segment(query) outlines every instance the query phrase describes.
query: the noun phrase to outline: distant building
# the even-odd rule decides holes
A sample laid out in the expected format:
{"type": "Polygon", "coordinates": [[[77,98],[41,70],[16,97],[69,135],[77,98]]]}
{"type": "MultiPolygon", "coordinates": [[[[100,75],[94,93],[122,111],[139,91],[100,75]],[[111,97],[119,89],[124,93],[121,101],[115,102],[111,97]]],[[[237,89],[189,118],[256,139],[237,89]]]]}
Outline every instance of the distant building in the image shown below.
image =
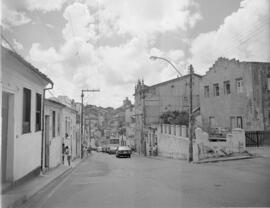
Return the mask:
{"type": "Polygon", "coordinates": [[[125,110],[125,119],[126,137],[126,144],[134,149],[135,147],[135,127],[136,123],[135,114],[135,110],[134,106],[130,105],[130,107],[125,110]]]}
{"type": "MultiPolygon", "coordinates": [[[[170,111],[189,111],[189,82],[190,76],[186,75],[181,77],[180,77],[150,86],[145,85],[144,82],[139,80],[135,87],[135,105],[136,127],[135,137],[136,141],[137,150],[145,153],[146,146],[145,139],[148,134],[148,127],[152,127],[160,122],[160,116],[163,112],[170,111]]],[[[193,107],[194,109],[200,106],[199,93],[199,83],[201,79],[201,76],[197,74],[194,74],[193,79],[193,107]]]]}
{"type": "Polygon", "coordinates": [[[46,76],[16,53],[6,48],[1,47],[2,57],[1,55],[2,69],[2,75],[1,79],[2,85],[2,135],[1,140],[2,144],[1,149],[2,162],[1,167],[2,183],[13,183],[35,173],[39,173],[41,169],[42,133],[42,110],[44,94],[44,89],[49,83],[53,84],[53,82],[46,76]]]}
{"type": "Polygon", "coordinates": [[[270,63],[250,62],[241,62],[234,59],[230,60],[225,58],[219,58],[202,79],[200,87],[200,96],[202,123],[204,130],[207,130],[219,127],[230,130],[233,128],[241,128],[247,131],[270,131],[270,63]]]}

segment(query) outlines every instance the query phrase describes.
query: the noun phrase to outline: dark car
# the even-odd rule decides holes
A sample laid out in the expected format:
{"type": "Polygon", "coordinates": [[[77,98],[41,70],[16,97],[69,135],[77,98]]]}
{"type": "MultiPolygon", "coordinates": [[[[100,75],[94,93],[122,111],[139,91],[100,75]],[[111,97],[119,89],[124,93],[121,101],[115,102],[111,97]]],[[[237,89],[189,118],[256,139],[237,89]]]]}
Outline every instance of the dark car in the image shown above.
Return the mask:
{"type": "Polygon", "coordinates": [[[116,156],[117,158],[120,157],[129,157],[130,159],[131,155],[131,149],[127,146],[119,146],[116,152],[116,156]]]}

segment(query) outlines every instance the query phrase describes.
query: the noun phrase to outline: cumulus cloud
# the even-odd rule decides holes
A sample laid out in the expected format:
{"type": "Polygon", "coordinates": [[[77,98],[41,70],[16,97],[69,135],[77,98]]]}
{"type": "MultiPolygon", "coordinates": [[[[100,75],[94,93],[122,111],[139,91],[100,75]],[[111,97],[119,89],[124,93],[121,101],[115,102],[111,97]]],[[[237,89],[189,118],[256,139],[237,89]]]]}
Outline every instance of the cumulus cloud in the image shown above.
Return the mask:
{"type": "Polygon", "coordinates": [[[75,2],[64,9],[63,16],[66,21],[65,26],[62,31],[63,37],[65,41],[57,50],[53,47],[45,49],[38,43],[33,44],[29,52],[29,60],[36,65],[45,73],[55,81],[55,94],[65,94],[78,100],[80,99],[80,90],[86,88],[101,88],[100,96],[95,95],[95,99],[91,100],[91,104],[101,104],[107,106],[111,105],[115,107],[121,105],[123,99],[127,96],[132,98],[135,84],[138,78],[144,78],[146,84],[155,84],[161,81],[176,77],[175,71],[166,64],[158,61],[152,61],[148,58],[152,55],[168,57],[177,65],[182,63],[185,56],[184,52],[180,50],[173,50],[163,51],[155,46],[155,40],[156,34],[170,31],[179,30],[184,31],[188,28],[193,27],[200,18],[196,4],[192,1],[187,0],[181,1],[173,0],[169,3],[164,0],[134,1],[129,1],[117,0],[113,1],[101,0],[99,7],[99,13],[96,3],[90,1],[86,4],[75,2]],[[106,43],[105,38],[108,42],[118,40],[123,40],[114,45],[106,43]]]}
{"type": "Polygon", "coordinates": [[[170,2],[163,0],[135,0],[137,1],[129,0],[130,1],[116,0],[112,1],[106,0],[101,0],[99,5],[95,4],[94,5],[92,1],[88,1],[91,7],[95,7],[99,6],[100,16],[102,16],[101,25],[104,31],[107,31],[111,29],[115,30],[119,33],[123,34],[128,33],[135,35],[150,35],[156,32],[161,32],[172,31],[177,29],[186,30],[189,28],[194,26],[201,18],[201,16],[198,9],[198,5],[192,0],[170,0],[170,2]],[[106,20],[105,24],[103,24],[102,20],[106,20]]]}
{"type": "Polygon", "coordinates": [[[234,58],[246,61],[270,61],[270,35],[269,18],[270,20],[269,12],[270,4],[268,0],[262,0],[258,1],[254,0],[243,0],[241,4],[240,8],[229,16],[225,18],[223,23],[217,30],[202,34],[193,40],[191,47],[191,51],[192,57],[190,62],[194,64],[196,71],[202,73],[213,64],[216,59],[220,56],[230,58],[234,58]]]}
{"type": "Polygon", "coordinates": [[[26,0],[26,5],[27,9],[32,10],[32,11],[37,10],[41,11],[45,13],[45,12],[54,11],[62,9],[62,6],[68,1],[66,0],[26,0]]]}
{"type": "Polygon", "coordinates": [[[14,26],[18,26],[30,23],[31,21],[31,19],[27,16],[25,12],[14,10],[9,8],[4,4],[2,4],[1,12],[2,12],[0,16],[1,16],[1,23],[4,29],[8,29],[9,30],[14,26]]]}

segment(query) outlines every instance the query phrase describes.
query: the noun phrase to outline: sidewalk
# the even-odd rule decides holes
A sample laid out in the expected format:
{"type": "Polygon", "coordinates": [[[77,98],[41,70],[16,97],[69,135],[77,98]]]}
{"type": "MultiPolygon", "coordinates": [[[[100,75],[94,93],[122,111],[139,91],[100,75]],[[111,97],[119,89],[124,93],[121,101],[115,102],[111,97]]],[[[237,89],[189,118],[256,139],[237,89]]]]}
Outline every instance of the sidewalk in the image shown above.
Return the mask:
{"type": "Polygon", "coordinates": [[[246,148],[248,152],[256,156],[268,158],[270,158],[270,146],[264,146],[260,147],[248,147],[246,148]]]}
{"type": "Polygon", "coordinates": [[[8,208],[19,207],[24,203],[27,201],[37,193],[44,188],[54,182],[58,179],[62,177],[64,177],[73,171],[82,160],[81,159],[77,159],[73,161],[70,167],[65,165],[61,165],[49,171],[45,174],[41,174],[38,176],[27,182],[16,187],[9,191],[8,191],[2,195],[1,194],[1,199],[0,204],[1,202],[2,208],[8,208]]]}

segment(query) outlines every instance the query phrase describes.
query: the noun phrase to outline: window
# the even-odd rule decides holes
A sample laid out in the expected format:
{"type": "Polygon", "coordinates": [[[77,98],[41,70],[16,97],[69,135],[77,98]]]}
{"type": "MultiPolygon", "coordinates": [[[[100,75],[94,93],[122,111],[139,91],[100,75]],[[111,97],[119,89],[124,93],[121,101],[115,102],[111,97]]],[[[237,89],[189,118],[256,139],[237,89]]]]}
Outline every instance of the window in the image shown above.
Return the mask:
{"type": "Polygon", "coordinates": [[[213,84],[213,88],[214,96],[219,96],[219,84],[213,84]]]}
{"type": "Polygon", "coordinates": [[[241,128],[242,130],[243,127],[242,118],[243,117],[239,116],[237,118],[237,128],[241,128]]]}
{"type": "Polygon", "coordinates": [[[209,127],[212,128],[216,126],[215,124],[216,122],[215,121],[215,117],[211,117],[213,116],[209,117],[209,127]]]}
{"type": "Polygon", "coordinates": [[[236,89],[237,93],[242,93],[243,91],[243,82],[242,78],[238,78],[240,79],[236,79],[236,89]]]}
{"type": "Polygon", "coordinates": [[[55,111],[52,111],[52,137],[55,137],[56,135],[55,127],[56,125],[55,126],[56,122],[56,118],[55,111]]]}
{"type": "Polygon", "coordinates": [[[209,97],[210,93],[209,90],[209,86],[204,86],[204,97],[209,97]]]}
{"type": "Polygon", "coordinates": [[[41,94],[37,93],[36,94],[36,131],[40,131],[41,129],[41,94]]]}
{"type": "Polygon", "coordinates": [[[23,88],[23,118],[22,129],[22,133],[29,133],[31,130],[31,90],[26,88],[23,88]]]}
{"type": "Polygon", "coordinates": [[[60,136],[60,113],[58,113],[57,124],[57,128],[58,136],[60,136]]]}
{"type": "Polygon", "coordinates": [[[236,120],[234,116],[231,116],[230,119],[230,128],[233,129],[237,127],[236,122],[236,120]]]}
{"type": "Polygon", "coordinates": [[[224,84],[224,95],[227,95],[231,93],[230,88],[230,81],[225,81],[224,84]]]}

